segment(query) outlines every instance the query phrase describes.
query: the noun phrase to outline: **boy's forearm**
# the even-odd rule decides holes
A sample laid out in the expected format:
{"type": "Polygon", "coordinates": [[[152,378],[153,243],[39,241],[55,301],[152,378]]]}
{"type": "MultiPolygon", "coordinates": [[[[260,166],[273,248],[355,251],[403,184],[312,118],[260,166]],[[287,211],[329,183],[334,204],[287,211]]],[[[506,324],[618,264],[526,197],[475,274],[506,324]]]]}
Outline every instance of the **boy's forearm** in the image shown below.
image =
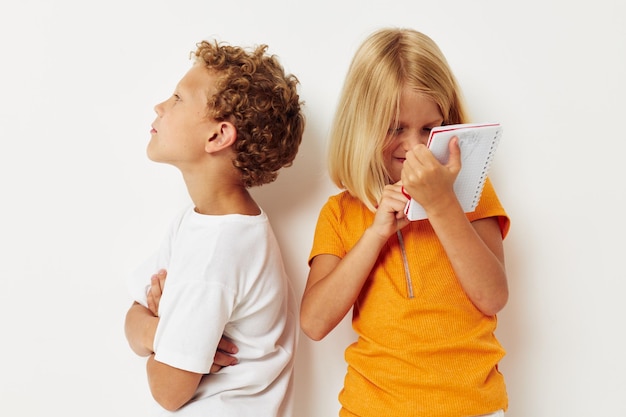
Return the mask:
{"type": "Polygon", "coordinates": [[[192,398],[196,391],[203,375],[179,369],[157,361],[154,359],[154,355],[150,355],[147,362],[146,369],[151,392],[155,400],[165,409],[171,411],[175,411],[187,403],[192,398]]]}
{"type": "Polygon", "coordinates": [[[158,323],[159,318],[154,316],[150,310],[135,302],[130,308],[127,313],[125,321],[125,331],[126,337],[132,350],[139,356],[148,356],[154,352],[153,345],[154,337],[158,323]]]}

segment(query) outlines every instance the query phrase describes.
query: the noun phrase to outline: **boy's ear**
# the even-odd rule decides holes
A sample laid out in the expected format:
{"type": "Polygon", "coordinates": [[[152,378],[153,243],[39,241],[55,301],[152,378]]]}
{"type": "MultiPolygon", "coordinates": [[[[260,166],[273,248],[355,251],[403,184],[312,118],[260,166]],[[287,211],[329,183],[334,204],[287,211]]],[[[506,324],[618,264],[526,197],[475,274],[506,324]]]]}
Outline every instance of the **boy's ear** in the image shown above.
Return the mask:
{"type": "Polygon", "coordinates": [[[213,134],[207,140],[205,144],[205,150],[207,153],[211,153],[219,151],[229,147],[234,143],[237,137],[237,131],[234,125],[227,121],[217,122],[214,128],[210,133],[213,134]]]}

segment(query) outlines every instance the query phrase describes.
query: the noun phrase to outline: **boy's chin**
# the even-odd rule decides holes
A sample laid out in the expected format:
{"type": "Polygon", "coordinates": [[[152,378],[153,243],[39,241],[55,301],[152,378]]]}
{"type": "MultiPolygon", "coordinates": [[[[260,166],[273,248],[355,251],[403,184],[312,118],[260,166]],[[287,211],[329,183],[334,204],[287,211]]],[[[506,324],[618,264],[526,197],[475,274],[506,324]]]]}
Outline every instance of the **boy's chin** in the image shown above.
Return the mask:
{"type": "Polygon", "coordinates": [[[149,147],[148,147],[146,151],[146,155],[148,159],[154,162],[164,162],[162,158],[159,158],[158,153],[157,153],[149,147]]]}

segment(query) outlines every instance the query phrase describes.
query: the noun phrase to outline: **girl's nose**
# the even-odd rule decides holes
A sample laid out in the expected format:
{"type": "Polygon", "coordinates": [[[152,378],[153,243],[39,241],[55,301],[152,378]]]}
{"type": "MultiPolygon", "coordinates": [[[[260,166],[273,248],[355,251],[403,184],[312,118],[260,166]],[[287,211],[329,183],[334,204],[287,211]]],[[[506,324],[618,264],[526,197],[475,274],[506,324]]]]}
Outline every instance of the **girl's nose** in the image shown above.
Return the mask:
{"type": "Polygon", "coordinates": [[[406,142],[408,149],[412,149],[419,144],[425,144],[425,143],[419,131],[411,131],[406,137],[406,142]]]}

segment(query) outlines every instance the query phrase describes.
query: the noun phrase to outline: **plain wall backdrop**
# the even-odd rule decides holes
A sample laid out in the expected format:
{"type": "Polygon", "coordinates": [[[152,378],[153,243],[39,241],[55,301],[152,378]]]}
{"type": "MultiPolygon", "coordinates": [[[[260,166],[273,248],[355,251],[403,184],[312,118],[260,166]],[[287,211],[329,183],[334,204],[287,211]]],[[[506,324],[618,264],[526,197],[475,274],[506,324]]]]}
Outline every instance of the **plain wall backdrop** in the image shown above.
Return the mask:
{"type": "MultiPolygon", "coordinates": [[[[371,31],[386,26],[412,27],[431,36],[443,50],[458,78],[475,121],[499,121],[505,132],[493,165],[492,180],[513,221],[506,246],[511,298],[499,317],[498,337],[508,352],[500,367],[507,380],[510,402],[508,417],[626,415],[626,375],[624,323],[626,319],[624,249],[626,198],[623,173],[626,54],[626,3],[619,0],[597,0],[592,2],[475,0],[471,1],[252,1],[110,1],[105,2],[24,0],[0,5],[0,246],[0,416],[143,416],[150,397],[142,358],[136,357],[127,346],[123,331],[124,316],[131,302],[124,284],[125,275],[158,245],[172,217],[190,201],[178,170],[151,162],[144,156],[155,104],[167,98],[190,65],[189,53],[202,38],[249,46],[264,43],[301,82],[301,97],[306,103],[307,129],[295,165],[282,171],[277,182],[254,190],[254,195],[270,216],[284,252],[286,266],[299,297],[302,293],[308,269],[306,262],[319,209],[337,189],[329,183],[325,169],[326,140],[339,92],[354,50],[371,31]]],[[[355,338],[346,319],[324,341],[314,343],[301,334],[296,366],[296,417],[325,417],[337,415],[337,397],[345,371],[343,349],[355,338]]]]}

